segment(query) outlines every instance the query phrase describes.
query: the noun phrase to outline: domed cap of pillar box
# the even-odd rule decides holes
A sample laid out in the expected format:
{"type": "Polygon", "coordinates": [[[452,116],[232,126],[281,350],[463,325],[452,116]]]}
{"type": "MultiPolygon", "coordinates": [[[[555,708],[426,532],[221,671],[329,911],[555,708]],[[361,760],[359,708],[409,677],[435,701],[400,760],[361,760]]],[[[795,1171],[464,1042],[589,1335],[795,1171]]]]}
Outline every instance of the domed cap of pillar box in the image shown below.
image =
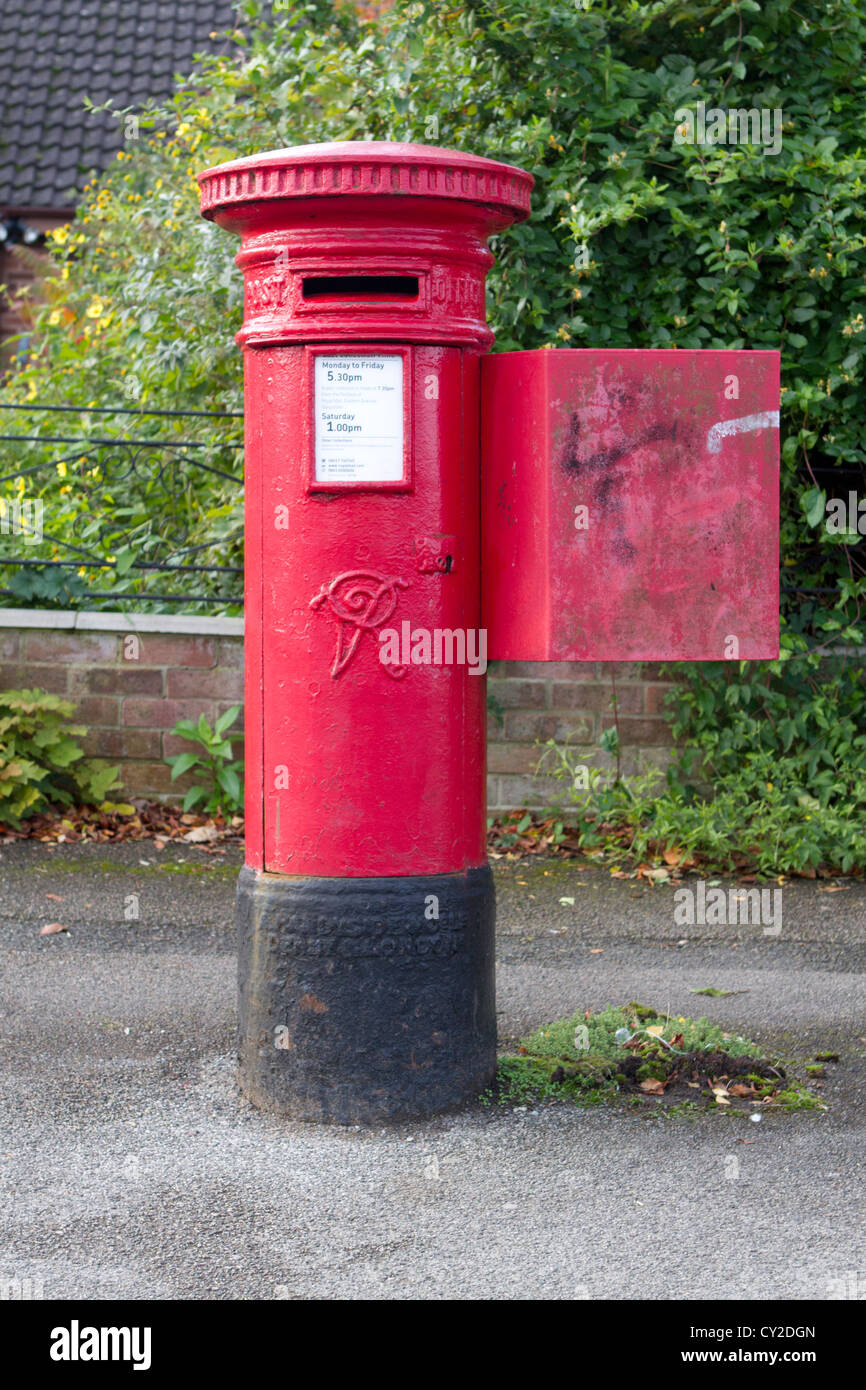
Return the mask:
{"type": "Polygon", "coordinates": [[[475,204],[501,217],[503,226],[528,217],[533,176],[517,167],[461,151],[417,144],[380,141],[350,141],[297,146],[247,157],[208,169],[200,175],[202,215],[232,227],[244,221],[243,210],[252,204],[287,199],[364,197],[369,198],[438,198],[475,204]]]}
{"type": "Polygon", "coordinates": [[[212,168],[200,174],[202,215],[242,235],[242,249],[237,259],[246,279],[245,324],[237,339],[248,346],[295,341],[390,339],[488,346],[493,337],[485,322],[484,279],[492,260],[486,238],[529,215],[533,176],[519,168],[468,153],[422,145],[372,141],[353,141],[299,146],[256,155],[212,168]]]}

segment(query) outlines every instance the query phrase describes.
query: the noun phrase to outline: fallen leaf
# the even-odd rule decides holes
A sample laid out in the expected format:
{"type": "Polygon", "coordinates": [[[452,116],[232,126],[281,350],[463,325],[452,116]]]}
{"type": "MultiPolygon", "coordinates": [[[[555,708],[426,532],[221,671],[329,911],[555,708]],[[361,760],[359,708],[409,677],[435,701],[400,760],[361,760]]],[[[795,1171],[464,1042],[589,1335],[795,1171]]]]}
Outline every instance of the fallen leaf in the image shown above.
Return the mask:
{"type": "Polygon", "coordinates": [[[659,867],[655,868],[648,864],[643,864],[638,867],[637,874],[637,878],[642,878],[654,884],[668,881],[671,877],[668,869],[659,867]]]}
{"type": "Polygon", "coordinates": [[[575,906],[575,899],[572,897],[561,897],[558,902],[562,905],[575,906]]]}
{"type": "Polygon", "coordinates": [[[734,1083],[729,1086],[728,1091],[730,1095],[737,1097],[751,1097],[755,1095],[754,1087],[743,1083],[734,1083]]]}
{"type": "Polygon", "coordinates": [[[604,948],[590,948],[589,953],[592,954],[597,954],[604,953],[604,948]]]}
{"type": "Polygon", "coordinates": [[[51,899],[57,901],[64,901],[64,898],[59,895],[52,893],[46,893],[45,896],[47,899],[51,899]]]}
{"type": "Polygon", "coordinates": [[[650,1077],[640,1082],[640,1089],[646,1093],[659,1095],[664,1093],[664,1083],[658,1079],[650,1077]]]}
{"type": "Polygon", "coordinates": [[[184,834],[182,838],[186,842],[194,844],[216,840],[218,837],[218,832],[215,826],[211,825],[204,825],[202,826],[197,826],[184,834]]]}
{"type": "Polygon", "coordinates": [[[687,1081],[686,1084],[689,1087],[695,1089],[700,1089],[700,1083],[687,1081]]]}
{"type": "Polygon", "coordinates": [[[68,928],[64,925],[56,922],[43,926],[39,933],[40,936],[46,936],[61,933],[68,932],[68,928]]]}
{"type": "Polygon", "coordinates": [[[664,1025],[655,1025],[647,1028],[645,1031],[652,1036],[659,1037],[663,1034],[664,1029],[664,1025]]]}

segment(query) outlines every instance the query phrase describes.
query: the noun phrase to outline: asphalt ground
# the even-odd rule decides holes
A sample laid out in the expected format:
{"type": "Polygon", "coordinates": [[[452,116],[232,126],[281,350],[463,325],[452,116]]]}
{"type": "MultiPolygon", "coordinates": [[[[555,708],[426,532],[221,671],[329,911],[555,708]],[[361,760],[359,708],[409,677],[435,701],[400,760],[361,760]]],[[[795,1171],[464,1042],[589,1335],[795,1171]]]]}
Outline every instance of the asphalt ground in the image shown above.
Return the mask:
{"type": "Polygon", "coordinates": [[[764,1113],[760,1124],[726,1113],[666,1116],[655,1105],[492,1109],[477,1105],[431,1122],[362,1130],[289,1123],[254,1110],[235,1089],[234,882],[241,854],[138,842],[121,846],[49,846],[26,841],[0,846],[0,1277],[39,1289],[46,1299],[829,1299],[866,1297],[863,1196],[866,1149],[866,885],[793,880],[784,886],[782,931],[769,937],[757,926],[678,926],[671,888],[612,878],[607,870],[551,861],[497,865],[499,1029],[504,1046],[548,1019],[634,998],[677,1014],[705,1014],[788,1057],[838,1050],[823,1086],[825,1112],[764,1113]],[[709,986],[736,992],[725,998],[697,998],[691,991],[709,986]],[[62,922],[70,931],[42,938],[42,925],[62,922]]]}

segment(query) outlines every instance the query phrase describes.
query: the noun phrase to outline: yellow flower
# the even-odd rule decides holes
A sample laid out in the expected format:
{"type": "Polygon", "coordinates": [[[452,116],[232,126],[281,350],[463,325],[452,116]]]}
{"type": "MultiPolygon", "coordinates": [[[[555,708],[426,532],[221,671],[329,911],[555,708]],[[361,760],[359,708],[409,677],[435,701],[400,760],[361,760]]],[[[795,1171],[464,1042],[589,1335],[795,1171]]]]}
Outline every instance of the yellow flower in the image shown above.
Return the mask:
{"type": "Polygon", "coordinates": [[[67,467],[66,462],[62,461],[56,464],[56,470],[59,477],[67,477],[67,467]]]}
{"type": "Polygon", "coordinates": [[[51,312],[48,322],[50,326],[55,326],[61,322],[62,318],[61,312],[56,309],[51,312]]]}
{"type": "Polygon", "coordinates": [[[86,316],[90,318],[99,318],[102,314],[104,310],[104,305],[100,296],[97,294],[91,298],[91,301],[86,311],[86,316]]]}
{"type": "Polygon", "coordinates": [[[53,229],[50,234],[54,243],[61,245],[65,243],[67,239],[69,230],[67,224],[53,229]]]}

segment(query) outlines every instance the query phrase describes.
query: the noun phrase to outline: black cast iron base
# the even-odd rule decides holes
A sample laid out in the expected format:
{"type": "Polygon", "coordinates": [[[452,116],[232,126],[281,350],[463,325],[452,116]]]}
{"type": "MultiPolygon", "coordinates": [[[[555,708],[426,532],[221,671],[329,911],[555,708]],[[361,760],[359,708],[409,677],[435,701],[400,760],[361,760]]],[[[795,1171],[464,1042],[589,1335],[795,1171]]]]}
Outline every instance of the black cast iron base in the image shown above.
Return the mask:
{"type": "Polygon", "coordinates": [[[244,1095],[261,1108],[300,1119],[348,1124],[427,1116],[477,1097],[493,1079],[497,1061],[494,980],[494,886],[488,866],[463,873],[370,879],[288,877],[242,869],[238,886],[239,962],[239,1080],[244,1095]]]}

